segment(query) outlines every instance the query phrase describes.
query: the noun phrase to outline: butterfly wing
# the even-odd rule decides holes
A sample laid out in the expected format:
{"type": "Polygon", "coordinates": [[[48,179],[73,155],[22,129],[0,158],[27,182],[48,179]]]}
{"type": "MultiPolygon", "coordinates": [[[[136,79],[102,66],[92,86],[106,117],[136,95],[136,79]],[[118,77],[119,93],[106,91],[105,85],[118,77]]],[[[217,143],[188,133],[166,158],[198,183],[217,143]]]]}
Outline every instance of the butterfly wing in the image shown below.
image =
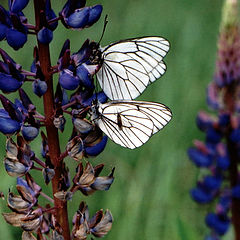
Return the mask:
{"type": "Polygon", "coordinates": [[[132,149],[136,148],[142,145],[149,140],[152,135],[161,129],[170,121],[171,117],[171,110],[162,104],[149,102],[131,101],[125,101],[112,101],[98,106],[98,112],[99,116],[95,121],[101,130],[111,139],[116,143],[124,147],[132,149]]]}
{"type": "Polygon", "coordinates": [[[101,87],[107,96],[112,100],[127,99],[133,99],[140,95],[150,83],[162,76],[166,70],[166,65],[162,60],[169,50],[169,42],[163,38],[159,37],[145,37],[143,38],[139,38],[126,40],[111,44],[103,49],[102,48],[103,54],[102,52],[103,63],[100,69],[97,73],[97,78],[101,87]]]}

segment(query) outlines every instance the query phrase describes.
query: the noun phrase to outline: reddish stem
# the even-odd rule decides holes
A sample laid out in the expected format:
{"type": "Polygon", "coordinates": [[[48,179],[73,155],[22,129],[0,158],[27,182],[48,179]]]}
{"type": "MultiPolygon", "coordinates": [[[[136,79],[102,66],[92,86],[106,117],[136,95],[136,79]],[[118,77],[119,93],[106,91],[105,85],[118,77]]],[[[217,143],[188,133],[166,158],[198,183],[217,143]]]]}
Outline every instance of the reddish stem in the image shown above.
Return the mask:
{"type": "MultiPolygon", "coordinates": [[[[55,174],[54,178],[52,180],[52,185],[53,195],[60,190],[59,187],[59,183],[62,177],[62,171],[64,170],[64,166],[63,161],[59,161],[60,151],[60,147],[59,142],[58,131],[55,127],[53,123],[54,106],[54,102],[53,81],[51,71],[51,65],[49,48],[49,44],[43,44],[38,41],[38,46],[39,58],[41,69],[45,77],[45,80],[47,84],[47,92],[43,95],[44,106],[44,110],[46,122],[46,128],[49,150],[50,157],[51,161],[54,166],[55,174]]],[[[62,234],[65,240],[70,240],[70,234],[68,216],[67,206],[67,202],[62,201],[54,197],[54,206],[59,210],[55,212],[56,219],[62,228],[63,232],[62,234]]],[[[40,18],[40,13],[45,11],[45,0],[34,0],[35,17],[36,25],[36,30],[37,32],[41,29],[42,25],[40,18]]]]}

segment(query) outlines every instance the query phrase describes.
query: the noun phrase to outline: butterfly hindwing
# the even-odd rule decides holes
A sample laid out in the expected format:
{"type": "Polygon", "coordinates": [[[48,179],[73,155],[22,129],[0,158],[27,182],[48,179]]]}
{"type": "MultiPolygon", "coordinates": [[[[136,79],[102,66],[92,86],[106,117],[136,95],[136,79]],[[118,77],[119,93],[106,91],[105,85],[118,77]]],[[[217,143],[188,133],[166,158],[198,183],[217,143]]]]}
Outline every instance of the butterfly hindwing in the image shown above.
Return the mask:
{"type": "Polygon", "coordinates": [[[133,99],[140,95],[150,83],[162,76],[166,70],[166,65],[162,60],[169,50],[169,42],[163,38],[159,37],[145,37],[143,38],[130,39],[111,44],[105,48],[101,49],[103,62],[101,67],[97,74],[97,78],[104,92],[111,100],[128,99],[133,99]]]}
{"type": "Polygon", "coordinates": [[[152,135],[161,129],[170,121],[171,117],[171,112],[169,108],[162,104],[150,102],[146,102],[126,100],[119,101],[113,101],[98,105],[98,116],[95,120],[95,122],[104,133],[111,139],[116,143],[124,147],[128,148],[133,149],[142,145],[149,140],[152,135]]]}

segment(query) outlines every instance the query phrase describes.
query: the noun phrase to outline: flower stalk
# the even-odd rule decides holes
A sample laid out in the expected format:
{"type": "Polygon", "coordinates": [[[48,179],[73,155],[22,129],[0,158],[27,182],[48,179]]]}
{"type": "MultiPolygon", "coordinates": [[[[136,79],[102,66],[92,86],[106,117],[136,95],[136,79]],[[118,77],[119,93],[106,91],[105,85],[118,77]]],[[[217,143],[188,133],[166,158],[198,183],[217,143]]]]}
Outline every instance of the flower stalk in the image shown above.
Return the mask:
{"type": "MultiPolygon", "coordinates": [[[[62,176],[62,171],[65,167],[62,160],[59,162],[59,157],[61,152],[59,142],[58,132],[57,128],[53,125],[54,105],[54,101],[53,80],[51,72],[51,62],[49,48],[49,44],[44,44],[38,41],[38,46],[39,60],[42,72],[45,78],[47,85],[47,90],[43,97],[44,108],[46,129],[48,142],[49,152],[50,158],[52,163],[55,167],[54,170],[55,174],[52,180],[52,185],[53,195],[59,191],[59,183],[62,176]]],[[[62,228],[63,232],[63,236],[65,240],[70,240],[70,233],[69,226],[67,205],[67,201],[62,201],[54,196],[54,204],[57,209],[55,212],[56,218],[58,222],[62,228]]],[[[41,13],[45,13],[45,0],[34,0],[35,17],[36,27],[37,33],[41,28],[43,24],[41,21],[41,13]]]]}
{"type": "Polygon", "coordinates": [[[99,176],[105,165],[101,164],[94,167],[90,162],[83,162],[83,157],[95,157],[103,151],[107,142],[107,138],[89,119],[92,100],[100,97],[101,101],[107,101],[106,95],[102,92],[94,94],[95,86],[93,80],[95,72],[89,72],[88,65],[92,67],[90,45],[85,45],[76,53],[70,54],[70,40],[66,39],[56,64],[52,67],[49,46],[53,38],[53,31],[57,28],[59,19],[66,28],[82,30],[93,25],[100,18],[102,11],[102,5],[85,6],[86,1],[82,0],[77,1],[67,0],[60,13],[58,18],[51,6],[51,0],[34,0],[35,25],[30,24],[22,11],[28,4],[29,0],[9,0],[9,11],[0,5],[0,41],[6,40],[9,46],[16,50],[22,48],[27,42],[30,31],[34,30],[37,43],[33,50],[33,61],[29,72],[11,58],[4,50],[0,48],[0,89],[3,93],[0,98],[3,108],[0,109],[0,132],[6,135],[6,155],[4,159],[4,167],[9,176],[16,178],[16,189],[18,193],[8,192],[7,203],[11,211],[3,214],[5,221],[13,226],[23,228],[22,239],[63,239],[67,240],[74,239],[86,239],[90,234],[96,237],[104,237],[112,227],[113,218],[109,210],[100,210],[91,219],[88,212],[88,205],[82,201],[79,208],[73,217],[73,222],[72,232],[70,232],[67,201],[72,199],[74,193],[78,191],[87,196],[97,191],[105,191],[109,189],[114,180],[114,167],[108,176],[99,176]],[[58,131],[64,132],[64,128],[66,121],[64,114],[70,115],[72,124],[72,131],[66,144],[65,150],[60,150],[58,131]],[[32,81],[32,90],[38,98],[42,98],[44,114],[39,113],[33,102],[21,86],[32,81]],[[52,184],[52,197],[45,194],[33,175],[32,171],[41,171],[45,185],[52,184]],[[64,161],[66,157],[70,157],[77,161],[75,174],[72,178],[72,184],[70,173],[64,161]],[[36,139],[41,134],[41,158],[30,148],[30,142],[36,139]],[[19,97],[13,103],[3,94],[18,91],[19,97]],[[59,74],[59,81],[55,89],[53,85],[53,74],[59,74]],[[46,205],[40,205],[38,199],[41,195],[46,201],[46,205]],[[66,90],[75,90],[69,99],[66,90]]]}

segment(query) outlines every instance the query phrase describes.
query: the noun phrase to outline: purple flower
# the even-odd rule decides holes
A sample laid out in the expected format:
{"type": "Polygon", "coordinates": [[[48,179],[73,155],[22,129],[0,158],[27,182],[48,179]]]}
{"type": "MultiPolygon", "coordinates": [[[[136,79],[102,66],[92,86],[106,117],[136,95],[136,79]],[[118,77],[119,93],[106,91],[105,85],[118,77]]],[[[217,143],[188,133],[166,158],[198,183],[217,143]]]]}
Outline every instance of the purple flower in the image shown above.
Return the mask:
{"type": "Polygon", "coordinates": [[[44,27],[38,32],[37,37],[39,42],[44,44],[48,44],[52,41],[53,37],[53,32],[48,28],[44,27]]]}
{"type": "Polygon", "coordinates": [[[78,76],[75,76],[73,72],[67,69],[64,69],[60,74],[59,78],[59,82],[61,86],[65,89],[69,90],[73,90],[77,88],[79,86],[80,80],[78,76]]]}
{"type": "Polygon", "coordinates": [[[42,81],[38,79],[36,79],[33,83],[32,85],[33,91],[36,95],[40,97],[44,95],[46,93],[47,89],[47,85],[45,81],[42,81]]]}
{"type": "Polygon", "coordinates": [[[22,11],[27,5],[29,1],[30,0],[9,0],[9,10],[14,13],[17,13],[22,11]]]}
{"type": "Polygon", "coordinates": [[[7,135],[11,135],[19,131],[21,126],[21,123],[15,120],[11,119],[7,112],[3,109],[0,109],[0,132],[7,135]]]}
{"type": "Polygon", "coordinates": [[[22,86],[23,82],[18,80],[18,79],[15,78],[8,74],[2,73],[0,71],[0,90],[1,90],[6,93],[13,92],[14,92],[20,88],[22,86]]]}
{"type": "Polygon", "coordinates": [[[206,217],[206,224],[207,224],[209,228],[213,229],[214,231],[220,235],[222,235],[226,233],[229,228],[230,223],[230,219],[225,215],[218,215],[214,213],[209,213],[206,217]]]}
{"type": "Polygon", "coordinates": [[[92,146],[87,147],[86,146],[84,150],[86,155],[91,157],[92,156],[96,156],[100,154],[104,149],[107,143],[108,138],[107,136],[103,136],[102,140],[98,143],[97,144],[92,146]]]}
{"type": "Polygon", "coordinates": [[[71,28],[78,29],[82,29],[88,27],[89,27],[99,20],[100,17],[102,12],[102,6],[100,5],[96,5],[92,7],[85,7],[77,9],[68,16],[64,18],[65,24],[66,25],[71,28]]]}
{"type": "Polygon", "coordinates": [[[189,158],[199,167],[209,167],[212,163],[212,159],[209,155],[205,154],[198,150],[194,148],[189,148],[188,153],[189,158]]]}

